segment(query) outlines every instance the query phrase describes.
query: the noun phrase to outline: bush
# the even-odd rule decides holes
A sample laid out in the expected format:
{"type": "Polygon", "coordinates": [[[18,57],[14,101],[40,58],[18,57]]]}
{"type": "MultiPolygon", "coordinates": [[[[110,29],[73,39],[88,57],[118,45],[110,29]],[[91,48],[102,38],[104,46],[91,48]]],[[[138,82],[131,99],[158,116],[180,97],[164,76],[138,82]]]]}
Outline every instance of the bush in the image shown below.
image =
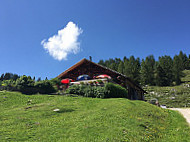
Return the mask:
{"type": "Polygon", "coordinates": [[[34,90],[34,82],[35,84],[34,80],[31,79],[31,77],[28,77],[24,75],[25,76],[22,76],[16,80],[16,83],[15,88],[19,91],[24,94],[32,94],[36,93],[34,90]]]}
{"type": "Polygon", "coordinates": [[[54,88],[52,83],[50,81],[46,80],[43,81],[37,82],[36,82],[34,86],[36,89],[38,93],[43,94],[47,94],[56,92],[55,88],[54,88]]]}
{"type": "Polygon", "coordinates": [[[106,91],[104,87],[93,86],[89,86],[85,85],[88,86],[84,88],[84,96],[87,97],[93,97],[100,98],[104,98],[105,93],[106,91]]]}
{"type": "Polygon", "coordinates": [[[69,87],[66,91],[67,94],[75,94],[86,97],[101,98],[126,98],[128,97],[127,92],[127,90],[119,85],[111,83],[107,83],[104,87],[97,86],[83,85],[74,85],[69,87]]]}
{"type": "Polygon", "coordinates": [[[51,79],[50,82],[54,85],[61,85],[61,79],[60,79],[56,77],[56,78],[51,79]]]}
{"type": "Polygon", "coordinates": [[[3,90],[12,91],[16,91],[15,85],[15,81],[11,79],[9,80],[4,80],[0,82],[0,90],[2,91],[3,90]]]}
{"type": "Polygon", "coordinates": [[[128,98],[128,94],[126,89],[123,87],[117,84],[109,83],[108,82],[105,86],[105,89],[107,93],[105,94],[105,98],[128,98]]]}
{"type": "Polygon", "coordinates": [[[97,98],[104,98],[105,90],[105,88],[104,87],[100,87],[87,85],[72,85],[74,86],[70,86],[66,91],[66,93],[71,94],[76,94],[81,96],[97,98]]]}
{"type": "Polygon", "coordinates": [[[30,78],[32,77],[28,76],[30,77],[24,76],[21,77],[16,80],[16,86],[15,86],[17,90],[24,94],[34,94],[38,93],[45,94],[54,93],[56,91],[53,86],[51,81],[46,80],[34,83],[36,82],[30,78]]]}
{"type": "Polygon", "coordinates": [[[34,82],[35,84],[34,80],[31,79],[31,77],[28,77],[24,75],[25,76],[22,76],[16,80],[16,87],[19,91],[20,90],[27,87],[34,87],[34,82]]]}

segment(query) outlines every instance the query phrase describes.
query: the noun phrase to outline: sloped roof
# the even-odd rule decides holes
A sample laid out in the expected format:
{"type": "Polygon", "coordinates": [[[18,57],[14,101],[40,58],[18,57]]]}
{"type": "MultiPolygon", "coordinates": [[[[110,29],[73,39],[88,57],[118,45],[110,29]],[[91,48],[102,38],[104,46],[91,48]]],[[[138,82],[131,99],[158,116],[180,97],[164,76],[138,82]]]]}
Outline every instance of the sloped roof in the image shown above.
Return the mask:
{"type": "Polygon", "coordinates": [[[107,71],[108,74],[108,72],[118,76],[120,76],[124,78],[129,82],[127,83],[133,84],[131,85],[135,86],[135,88],[144,92],[145,93],[147,92],[145,91],[141,88],[141,87],[136,84],[128,77],[118,72],[106,67],[95,63],[91,61],[86,59],[87,58],[85,58],[81,60],[77,63],[65,71],[61,73],[61,74],[56,77],[60,78],[64,78],[65,77],[74,70],[79,67],[85,64],[90,64],[97,67],[107,71]]]}

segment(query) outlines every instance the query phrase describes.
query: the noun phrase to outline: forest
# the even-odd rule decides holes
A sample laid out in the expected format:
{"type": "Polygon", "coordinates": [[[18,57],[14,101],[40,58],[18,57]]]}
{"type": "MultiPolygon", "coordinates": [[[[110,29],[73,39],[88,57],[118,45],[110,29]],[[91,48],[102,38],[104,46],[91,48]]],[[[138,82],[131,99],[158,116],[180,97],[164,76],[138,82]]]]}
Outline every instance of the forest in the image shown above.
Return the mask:
{"type": "Polygon", "coordinates": [[[153,55],[150,55],[146,57],[147,58],[141,60],[138,56],[136,59],[133,55],[128,58],[126,56],[122,59],[118,58],[112,59],[114,58],[111,58],[107,60],[101,60],[97,63],[99,64],[121,73],[132,79],[135,83],[140,85],[142,86],[146,85],[155,86],[168,86],[179,85],[181,82],[181,77],[183,77],[183,75],[182,71],[185,70],[190,70],[190,55],[187,55],[181,51],[180,51],[178,55],[175,55],[172,59],[172,57],[167,55],[161,56],[156,61],[153,55]]]}

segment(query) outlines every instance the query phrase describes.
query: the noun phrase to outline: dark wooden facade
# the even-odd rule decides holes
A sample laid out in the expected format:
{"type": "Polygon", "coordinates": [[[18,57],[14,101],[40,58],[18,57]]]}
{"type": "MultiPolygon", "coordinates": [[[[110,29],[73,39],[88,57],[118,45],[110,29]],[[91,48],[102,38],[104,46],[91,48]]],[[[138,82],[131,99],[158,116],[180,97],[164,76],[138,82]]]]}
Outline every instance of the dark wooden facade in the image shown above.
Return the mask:
{"type": "Polygon", "coordinates": [[[59,75],[58,78],[62,79],[66,78],[70,78],[74,80],[80,75],[86,74],[90,76],[92,78],[95,76],[102,74],[106,74],[110,76],[111,76],[114,81],[115,82],[121,85],[127,89],[128,90],[129,98],[130,99],[135,99],[144,100],[144,93],[146,93],[143,89],[134,83],[131,79],[120,73],[112,70],[110,69],[95,63],[86,59],[83,59],[68,69],[64,72],[59,75]]]}

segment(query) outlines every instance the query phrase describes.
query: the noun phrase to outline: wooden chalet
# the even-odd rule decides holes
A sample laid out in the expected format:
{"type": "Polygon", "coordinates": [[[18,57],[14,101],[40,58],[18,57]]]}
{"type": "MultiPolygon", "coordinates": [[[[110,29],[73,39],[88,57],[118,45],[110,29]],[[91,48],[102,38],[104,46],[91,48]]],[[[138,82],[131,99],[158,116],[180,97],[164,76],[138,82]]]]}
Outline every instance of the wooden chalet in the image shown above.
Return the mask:
{"type": "Polygon", "coordinates": [[[68,69],[59,75],[58,78],[61,79],[69,78],[75,80],[76,80],[78,76],[85,74],[89,75],[92,79],[95,76],[102,74],[106,74],[112,77],[113,81],[118,84],[122,85],[124,87],[128,90],[128,94],[129,98],[127,99],[136,100],[144,100],[144,93],[147,93],[141,87],[134,83],[131,79],[124,75],[120,73],[103,66],[95,63],[91,61],[84,58],[85,59],[83,59],[68,69]]]}

